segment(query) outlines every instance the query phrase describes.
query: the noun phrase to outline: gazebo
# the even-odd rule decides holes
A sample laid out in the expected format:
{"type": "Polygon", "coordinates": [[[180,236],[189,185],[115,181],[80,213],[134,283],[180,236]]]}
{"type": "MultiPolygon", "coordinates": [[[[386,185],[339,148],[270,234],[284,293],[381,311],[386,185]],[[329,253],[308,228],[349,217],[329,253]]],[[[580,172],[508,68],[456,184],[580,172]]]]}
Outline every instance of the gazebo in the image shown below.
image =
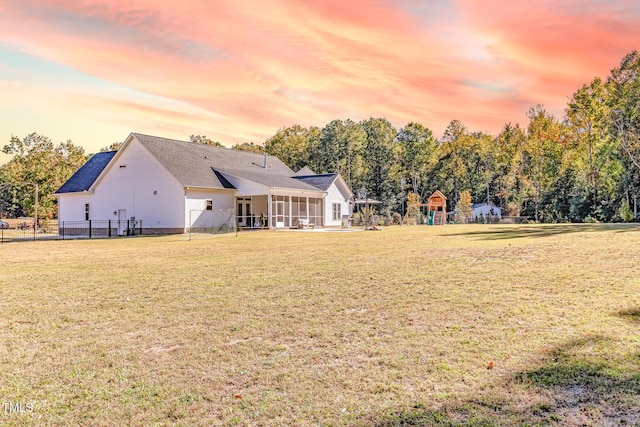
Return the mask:
{"type": "Polygon", "coordinates": [[[429,197],[427,205],[427,214],[429,219],[433,218],[433,225],[442,225],[446,224],[446,202],[447,198],[438,190],[437,190],[429,197]],[[432,215],[431,212],[435,212],[432,215]]]}

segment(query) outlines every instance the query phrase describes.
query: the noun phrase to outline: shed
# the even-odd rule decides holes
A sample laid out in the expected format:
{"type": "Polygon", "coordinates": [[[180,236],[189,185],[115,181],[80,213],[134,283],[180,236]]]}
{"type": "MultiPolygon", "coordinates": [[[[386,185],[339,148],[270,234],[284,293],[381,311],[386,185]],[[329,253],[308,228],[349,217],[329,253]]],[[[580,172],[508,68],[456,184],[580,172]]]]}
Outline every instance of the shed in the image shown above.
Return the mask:
{"type": "Polygon", "coordinates": [[[493,218],[497,217],[498,219],[502,218],[501,212],[501,208],[498,207],[490,203],[477,203],[472,205],[473,212],[472,215],[472,220],[475,221],[477,217],[489,218],[493,218]]]}

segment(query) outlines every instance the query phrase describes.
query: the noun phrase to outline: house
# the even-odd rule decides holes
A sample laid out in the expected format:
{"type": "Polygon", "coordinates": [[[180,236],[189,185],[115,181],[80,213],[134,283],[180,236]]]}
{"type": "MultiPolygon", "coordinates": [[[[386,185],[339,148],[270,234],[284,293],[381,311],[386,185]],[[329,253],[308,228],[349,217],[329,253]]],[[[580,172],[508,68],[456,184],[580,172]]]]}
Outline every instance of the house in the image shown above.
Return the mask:
{"type": "MultiPolygon", "coordinates": [[[[194,229],[203,230],[228,226],[283,228],[296,227],[303,221],[318,226],[341,226],[341,214],[350,213],[351,192],[340,174],[316,174],[307,167],[296,174],[277,157],[133,133],[131,133],[118,151],[96,154],[57,191],[59,224],[88,221],[103,221],[120,224],[133,220],[146,234],[183,233],[194,229]]],[[[118,234],[125,234],[126,229],[118,224],[118,234]]]]}
{"type": "Polygon", "coordinates": [[[498,207],[490,203],[477,203],[472,205],[472,209],[473,211],[471,217],[471,221],[476,221],[477,218],[481,218],[497,217],[498,219],[502,219],[501,212],[501,208],[498,207]]]}
{"type": "Polygon", "coordinates": [[[352,208],[350,201],[352,194],[344,179],[338,173],[328,174],[317,174],[306,166],[295,174],[293,178],[326,192],[324,203],[324,226],[342,226],[343,216],[351,216],[352,212],[352,208]]]}

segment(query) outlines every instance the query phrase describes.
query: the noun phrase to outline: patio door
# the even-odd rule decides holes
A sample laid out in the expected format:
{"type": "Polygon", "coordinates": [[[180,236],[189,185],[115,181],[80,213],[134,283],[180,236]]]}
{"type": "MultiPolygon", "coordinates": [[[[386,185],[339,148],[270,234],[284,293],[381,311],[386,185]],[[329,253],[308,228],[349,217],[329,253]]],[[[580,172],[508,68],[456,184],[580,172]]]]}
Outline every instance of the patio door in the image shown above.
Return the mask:
{"type": "Polygon", "coordinates": [[[237,210],[238,220],[238,225],[242,226],[246,226],[250,227],[254,225],[252,222],[251,203],[251,199],[246,199],[238,198],[237,210]]]}
{"type": "Polygon", "coordinates": [[[276,227],[283,228],[285,223],[284,224],[285,218],[285,205],[284,201],[277,201],[275,202],[276,208],[275,212],[276,220],[276,227]]]}

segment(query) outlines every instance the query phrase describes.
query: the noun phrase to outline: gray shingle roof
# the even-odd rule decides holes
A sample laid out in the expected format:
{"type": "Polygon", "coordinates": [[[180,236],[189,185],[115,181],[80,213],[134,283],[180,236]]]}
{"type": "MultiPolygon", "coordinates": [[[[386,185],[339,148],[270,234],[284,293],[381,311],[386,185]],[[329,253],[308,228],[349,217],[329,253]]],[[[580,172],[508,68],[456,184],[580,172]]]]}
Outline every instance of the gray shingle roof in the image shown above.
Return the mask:
{"type": "Polygon", "coordinates": [[[223,175],[229,175],[242,178],[273,188],[280,188],[311,191],[319,191],[318,188],[309,184],[299,180],[294,177],[283,175],[276,175],[264,170],[263,168],[258,168],[261,170],[240,170],[227,168],[223,170],[215,170],[223,175]]]}
{"type": "MultiPolygon", "coordinates": [[[[316,179],[299,179],[304,177],[294,177],[294,172],[275,156],[266,156],[266,169],[264,155],[219,147],[133,133],[134,137],[185,187],[221,189],[235,189],[227,177],[232,176],[242,178],[273,188],[279,188],[312,191],[326,190],[338,174],[309,176],[316,179]],[[330,182],[326,182],[328,175],[333,177],[330,182]]],[[[89,189],[115,155],[116,151],[101,153],[97,153],[70,178],[56,193],[82,192],[89,189]]]]}
{"type": "Polygon", "coordinates": [[[301,176],[316,175],[316,171],[315,173],[309,166],[305,166],[294,174],[297,176],[301,176]]]}
{"type": "Polygon", "coordinates": [[[327,191],[328,189],[338,176],[335,172],[334,174],[321,174],[301,176],[295,176],[294,179],[301,181],[323,191],[327,191]]]}
{"type": "Polygon", "coordinates": [[[80,192],[88,190],[116,153],[116,151],[110,151],[108,152],[102,152],[94,154],[78,171],[57,190],[55,194],[65,193],[80,192]]]}
{"type": "Polygon", "coordinates": [[[183,186],[188,187],[213,188],[234,188],[225,177],[226,174],[246,179],[270,187],[318,191],[314,187],[292,178],[294,172],[275,156],[266,156],[267,168],[263,167],[265,162],[264,155],[250,152],[157,137],[134,133],[139,142],[152,153],[183,186]]]}
{"type": "Polygon", "coordinates": [[[472,208],[474,209],[483,206],[489,206],[493,208],[494,208],[498,207],[492,203],[488,203],[484,202],[486,203],[476,203],[472,204],[472,208]]]}

